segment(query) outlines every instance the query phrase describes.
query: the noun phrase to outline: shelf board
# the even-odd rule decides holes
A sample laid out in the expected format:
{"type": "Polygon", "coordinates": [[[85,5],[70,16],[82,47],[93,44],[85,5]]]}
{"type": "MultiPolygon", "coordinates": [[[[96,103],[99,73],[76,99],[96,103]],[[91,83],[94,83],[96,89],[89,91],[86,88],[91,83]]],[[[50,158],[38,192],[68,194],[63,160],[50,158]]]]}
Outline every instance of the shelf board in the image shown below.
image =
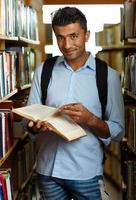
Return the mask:
{"type": "Polygon", "coordinates": [[[109,4],[122,4],[122,1],[120,0],[113,0],[115,1],[111,0],[107,1],[101,0],[69,0],[68,2],[64,0],[56,0],[58,1],[54,0],[44,0],[44,2],[46,5],[50,4],[48,5],[52,4],[54,5],[55,4],[68,4],[66,3],[73,4],[105,4],[107,2],[109,4]]]}
{"type": "Polygon", "coordinates": [[[29,135],[28,132],[25,132],[23,136],[19,137],[21,136],[17,137],[14,138],[18,140],[19,141],[17,142],[25,140],[28,136],[29,135]]]}
{"type": "Polygon", "coordinates": [[[8,99],[17,93],[18,90],[16,88],[15,90],[4,97],[0,99],[0,103],[8,99]]]}
{"type": "Polygon", "coordinates": [[[132,94],[132,92],[128,91],[127,90],[127,95],[136,100],[136,95],[132,94]]]}
{"type": "Polygon", "coordinates": [[[25,38],[26,37],[19,37],[19,40],[26,43],[38,45],[40,44],[40,41],[37,41],[25,38]]]}
{"type": "Polygon", "coordinates": [[[123,49],[124,46],[122,45],[113,45],[107,46],[109,45],[105,46],[107,45],[103,46],[96,46],[101,48],[101,51],[105,51],[114,50],[118,50],[123,49]]]}
{"type": "Polygon", "coordinates": [[[13,150],[16,146],[18,142],[19,141],[15,141],[13,145],[8,151],[5,156],[1,159],[0,160],[0,166],[4,165],[3,164],[9,156],[13,150]]]}
{"type": "Polygon", "coordinates": [[[132,49],[136,48],[136,45],[132,44],[124,44],[120,45],[116,45],[104,46],[96,46],[101,48],[100,52],[101,51],[110,51],[117,50],[115,51],[119,50],[132,49]]]}
{"type": "Polygon", "coordinates": [[[30,84],[25,84],[23,87],[22,85],[20,89],[22,90],[29,89],[31,86],[31,82],[30,84]]]}
{"type": "Polygon", "coordinates": [[[0,40],[9,40],[18,41],[18,37],[14,36],[8,36],[0,34],[0,40]]]}
{"type": "Polygon", "coordinates": [[[23,137],[21,138],[16,139],[13,145],[8,151],[4,157],[0,159],[0,167],[1,167],[11,154],[12,152],[18,144],[20,140],[21,141],[25,140],[25,138],[29,135],[27,134],[29,133],[25,132],[23,137]]]}
{"type": "Polygon", "coordinates": [[[129,38],[126,40],[130,43],[135,43],[136,45],[136,38],[129,38]]]}
{"type": "Polygon", "coordinates": [[[19,42],[19,41],[31,44],[39,45],[40,43],[40,41],[37,41],[25,38],[26,37],[16,36],[12,37],[0,34],[0,40],[5,40],[10,42],[11,41],[15,41],[19,42]]]}

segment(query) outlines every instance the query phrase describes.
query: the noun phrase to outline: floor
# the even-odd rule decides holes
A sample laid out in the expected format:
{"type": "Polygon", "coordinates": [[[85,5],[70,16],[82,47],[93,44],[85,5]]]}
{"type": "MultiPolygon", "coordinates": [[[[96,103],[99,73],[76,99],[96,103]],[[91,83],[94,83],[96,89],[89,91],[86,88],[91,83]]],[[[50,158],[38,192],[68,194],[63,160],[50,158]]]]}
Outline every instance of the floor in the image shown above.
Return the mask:
{"type": "Polygon", "coordinates": [[[112,184],[111,183],[108,179],[105,178],[105,181],[106,189],[110,196],[110,199],[108,200],[122,200],[122,195],[120,191],[112,184]]]}

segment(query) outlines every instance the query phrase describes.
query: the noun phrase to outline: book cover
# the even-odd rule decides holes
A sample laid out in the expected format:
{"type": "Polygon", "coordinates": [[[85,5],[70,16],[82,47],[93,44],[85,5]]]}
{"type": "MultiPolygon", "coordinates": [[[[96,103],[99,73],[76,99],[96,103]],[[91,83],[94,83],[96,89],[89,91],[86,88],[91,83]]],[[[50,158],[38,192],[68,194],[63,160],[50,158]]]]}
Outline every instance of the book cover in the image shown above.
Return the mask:
{"type": "Polygon", "coordinates": [[[14,142],[13,125],[13,113],[11,111],[10,105],[11,106],[13,105],[12,102],[8,101],[7,102],[0,104],[0,108],[1,124],[0,122],[1,126],[0,127],[2,131],[1,133],[1,137],[3,142],[2,141],[3,147],[3,157],[7,151],[11,148],[14,142]],[[7,107],[10,107],[8,108],[6,108],[6,107],[7,104],[7,107]]]}
{"type": "Polygon", "coordinates": [[[135,1],[131,1],[127,0],[124,2],[124,7],[125,23],[125,38],[130,38],[134,37],[134,24],[135,18],[134,20],[135,13],[134,15],[135,11],[135,1]]]}
{"type": "Polygon", "coordinates": [[[6,180],[4,175],[0,172],[0,182],[2,185],[2,189],[4,197],[4,200],[8,200],[7,189],[6,184],[6,180]]]}
{"type": "Polygon", "coordinates": [[[0,137],[1,141],[1,145],[0,143],[1,146],[0,147],[2,155],[2,157],[4,157],[6,153],[5,150],[6,149],[5,146],[5,117],[3,112],[0,112],[0,116],[1,124],[0,122],[1,128],[0,126],[1,133],[1,137],[0,135],[1,139],[0,137]]]}
{"type": "Polygon", "coordinates": [[[6,200],[6,199],[9,200],[13,200],[13,191],[11,179],[11,169],[5,168],[1,168],[0,171],[0,178],[2,185],[3,197],[4,195],[3,199],[6,200]]]}
{"type": "Polygon", "coordinates": [[[58,109],[44,105],[38,104],[34,104],[32,105],[26,106],[19,108],[12,109],[12,112],[21,116],[29,120],[31,120],[35,122],[38,120],[44,121],[48,121],[52,127],[54,132],[56,133],[65,139],[69,141],[85,136],[86,134],[83,128],[77,124],[71,119],[68,116],[59,114],[57,113],[58,109]]]}
{"type": "Polygon", "coordinates": [[[2,159],[3,155],[3,138],[2,131],[3,133],[3,128],[2,123],[3,125],[3,121],[2,117],[3,117],[2,113],[0,113],[0,159],[2,159]]]}

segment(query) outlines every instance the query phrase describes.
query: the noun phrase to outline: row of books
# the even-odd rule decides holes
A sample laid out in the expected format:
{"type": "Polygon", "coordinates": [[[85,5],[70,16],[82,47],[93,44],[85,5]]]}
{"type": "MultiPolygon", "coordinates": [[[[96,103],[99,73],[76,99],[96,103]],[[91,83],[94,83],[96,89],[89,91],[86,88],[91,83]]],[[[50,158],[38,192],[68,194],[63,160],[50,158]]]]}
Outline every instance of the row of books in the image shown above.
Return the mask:
{"type": "Polygon", "coordinates": [[[136,36],[136,19],[135,21],[136,17],[136,0],[131,0],[133,1],[127,0],[125,0],[124,5],[124,12],[123,10],[124,14],[124,35],[125,39],[128,38],[135,38],[136,36]]]}
{"type": "Polygon", "coordinates": [[[104,171],[106,176],[107,175],[115,185],[119,188],[123,187],[121,186],[122,182],[121,171],[121,163],[120,165],[121,157],[121,150],[120,152],[121,148],[120,143],[119,141],[112,140],[114,141],[111,141],[110,146],[109,144],[107,148],[106,149],[106,158],[104,166],[104,171]]]}
{"type": "Polygon", "coordinates": [[[35,146],[35,142],[31,140],[29,141],[26,140],[24,145],[23,143],[20,144],[18,149],[17,150],[17,160],[18,178],[17,177],[18,188],[21,189],[21,188],[24,183],[29,177],[29,176],[33,170],[34,165],[36,158],[35,146]]]}
{"type": "MultiPolygon", "coordinates": [[[[16,125],[18,118],[13,114],[12,109],[22,105],[24,102],[16,100],[7,100],[0,102],[0,159],[4,158],[6,154],[10,149],[13,145],[15,140],[23,138],[24,134],[24,131],[22,126],[20,122],[21,121],[18,121],[19,125],[17,127],[16,125]],[[20,132],[21,130],[21,134],[20,132]]],[[[21,120],[23,119],[18,119],[21,120]]]]}
{"type": "Polygon", "coordinates": [[[28,47],[11,47],[7,49],[9,50],[7,51],[11,51],[16,52],[17,56],[16,63],[16,87],[19,88],[25,85],[30,84],[33,76],[33,72],[35,67],[35,54],[34,50],[28,47]]]}
{"type": "Polygon", "coordinates": [[[121,155],[120,154],[120,150],[121,146],[120,148],[120,142],[114,140],[112,141],[111,142],[109,146],[108,145],[108,149],[111,153],[112,151],[112,154],[118,158],[119,160],[121,155]]]}
{"type": "Polygon", "coordinates": [[[14,141],[13,130],[13,114],[10,109],[0,109],[0,159],[1,159],[5,156],[8,151],[13,145],[14,141]]]}
{"type": "Polygon", "coordinates": [[[38,32],[37,15],[36,10],[35,10],[30,6],[26,6],[24,0],[1,0],[0,3],[0,34],[5,35],[11,37],[17,36],[22,37],[24,37],[31,40],[35,40],[38,41],[39,39],[38,32]]]}
{"type": "Polygon", "coordinates": [[[104,166],[104,171],[105,175],[107,175],[120,189],[121,187],[122,180],[121,173],[121,168],[120,159],[116,158],[118,157],[114,155],[109,153],[106,153],[106,160],[104,166]]]}
{"type": "Polygon", "coordinates": [[[127,138],[127,143],[131,149],[135,152],[136,152],[136,109],[135,105],[126,105],[125,108],[125,135],[126,133],[125,137],[127,138]]]}
{"type": "Polygon", "coordinates": [[[0,199],[3,200],[13,200],[13,195],[12,180],[11,173],[10,169],[0,169],[0,199]]]}
{"type": "Polygon", "coordinates": [[[14,193],[19,190],[22,191],[23,191],[26,185],[28,185],[30,180],[33,175],[34,171],[34,166],[36,158],[35,146],[35,142],[34,141],[30,141],[24,140],[26,141],[21,142],[18,145],[16,150],[18,151],[12,152],[16,154],[12,157],[17,160],[16,161],[15,163],[13,160],[14,164],[14,165],[12,169],[7,169],[1,168],[0,171],[0,199],[3,200],[13,200],[13,193],[14,193]],[[16,172],[14,177],[12,176],[11,176],[13,171],[16,172]]]}
{"type": "MultiPolygon", "coordinates": [[[[16,125],[14,128],[14,123],[16,122],[20,124],[22,119],[18,121],[16,121],[16,117],[11,110],[11,109],[20,105],[20,102],[11,100],[7,100],[0,103],[0,116],[0,120],[3,120],[1,124],[0,122],[0,125],[2,125],[2,129],[0,131],[0,136],[1,136],[0,140],[2,149],[0,149],[3,154],[2,153],[1,158],[5,156],[4,153],[6,154],[7,148],[8,146],[8,148],[12,147],[15,140],[15,135],[14,130],[17,129],[16,132],[18,143],[16,143],[16,144],[12,150],[12,157],[10,162],[13,162],[13,165],[11,165],[10,170],[14,176],[12,176],[12,182],[13,186],[11,184],[11,187],[13,187],[14,195],[18,190],[21,191],[25,186],[30,179],[33,173],[35,161],[36,161],[36,153],[37,149],[36,144],[37,146],[35,139],[34,141],[30,139],[27,133],[25,133],[22,129],[22,134],[20,138],[20,129],[16,128],[16,125]],[[5,117],[4,119],[1,117],[2,115],[5,117]],[[1,114],[1,113],[5,112],[3,113],[5,114],[1,114]]],[[[4,164],[2,159],[0,164],[1,168],[6,165],[4,164]]],[[[12,200],[11,198],[7,199],[6,198],[2,199],[2,196],[0,199],[3,200],[12,200]]],[[[8,160],[10,159],[8,155],[8,153],[6,159],[8,160]]],[[[3,183],[2,182],[1,187],[3,187],[3,183]]],[[[9,164],[5,166],[9,167],[9,164]]]]}
{"type": "Polygon", "coordinates": [[[16,54],[13,52],[9,52],[3,51],[1,52],[0,53],[0,80],[1,78],[0,87],[0,98],[1,98],[7,95],[13,91],[15,90],[16,86],[16,68],[15,70],[16,65],[15,62],[16,58],[16,54]]]}
{"type": "Polygon", "coordinates": [[[9,94],[17,88],[18,88],[27,84],[30,84],[33,76],[33,73],[35,65],[35,54],[34,50],[31,49],[26,47],[9,47],[11,48],[7,48],[6,51],[2,51],[0,54],[0,80],[1,78],[0,87],[0,98],[2,98],[9,94]]]}
{"type": "Polygon", "coordinates": [[[103,30],[95,33],[95,40],[96,46],[108,46],[108,47],[120,45],[122,44],[121,39],[120,23],[116,24],[104,24],[103,30]]]}
{"type": "Polygon", "coordinates": [[[38,188],[36,177],[35,173],[30,180],[28,184],[20,194],[18,195],[17,200],[39,200],[40,198],[40,194],[38,188]]]}
{"type": "Polygon", "coordinates": [[[124,169],[123,173],[124,181],[126,185],[127,194],[126,195],[126,199],[129,200],[136,200],[136,191],[135,193],[136,185],[136,162],[132,161],[129,161],[124,164],[124,169]]]}
{"type": "Polygon", "coordinates": [[[134,52],[133,54],[129,54],[129,55],[125,57],[124,70],[124,79],[123,84],[124,84],[123,88],[124,86],[124,89],[128,90],[134,95],[136,95],[136,55],[134,52]]]}
{"type": "Polygon", "coordinates": [[[117,49],[113,49],[111,48],[110,50],[106,49],[107,50],[103,49],[103,50],[98,52],[97,55],[97,57],[105,61],[105,63],[106,61],[108,65],[112,67],[112,68],[117,70],[121,76],[121,82],[122,80],[122,66],[124,62],[124,60],[122,54],[123,51],[118,49],[116,50],[117,49]]]}

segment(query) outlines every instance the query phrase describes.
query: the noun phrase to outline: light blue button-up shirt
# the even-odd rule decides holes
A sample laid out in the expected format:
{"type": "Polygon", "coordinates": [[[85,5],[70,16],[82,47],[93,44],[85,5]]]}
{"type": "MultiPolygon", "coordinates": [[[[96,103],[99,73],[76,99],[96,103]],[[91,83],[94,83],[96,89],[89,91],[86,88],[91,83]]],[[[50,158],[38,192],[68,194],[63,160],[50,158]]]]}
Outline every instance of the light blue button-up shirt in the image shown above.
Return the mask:
{"type": "MultiPolygon", "coordinates": [[[[83,127],[88,135],[84,137],[70,142],[66,141],[56,134],[51,132],[40,135],[42,141],[38,155],[37,166],[37,172],[45,175],[68,179],[83,180],[91,178],[97,175],[102,175],[103,173],[102,165],[103,155],[103,151],[101,147],[100,140],[106,145],[110,143],[111,139],[119,139],[123,137],[124,127],[124,107],[122,94],[121,90],[119,74],[114,70],[108,66],[108,100],[106,110],[106,122],[108,125],[110,132],[110,138],[106,139],[99,138],[88,129],[85,127],[83,127]]],[[[96,71],[95,58],[91,55],[90,55],[84,66],[75,71],[68,65],[62,56],[58,58],[55,65],[53,70],[52,77],[49,84],[47,96],[46,103],[49,106],[57,107],[65,104],[78,102],[83,104],[87,109],[99,117],[101,116],[101,105],[99,100],[97,88],[96,83],[96,71]]],[[[28,105],[37,103],[41,103],[41,78],[42,64],[36,68],[28,101],[28,105]]]]}

